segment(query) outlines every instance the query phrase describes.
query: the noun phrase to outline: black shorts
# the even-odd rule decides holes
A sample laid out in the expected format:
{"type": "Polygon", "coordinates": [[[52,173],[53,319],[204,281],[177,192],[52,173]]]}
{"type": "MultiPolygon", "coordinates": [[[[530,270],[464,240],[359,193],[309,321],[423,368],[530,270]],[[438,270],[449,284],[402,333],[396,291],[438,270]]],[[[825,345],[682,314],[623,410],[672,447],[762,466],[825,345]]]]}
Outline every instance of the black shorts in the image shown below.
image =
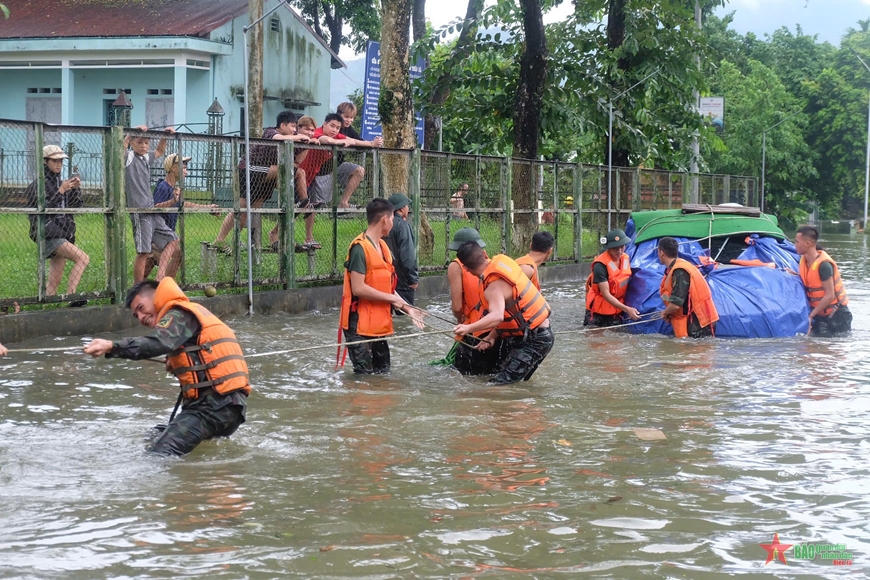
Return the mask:
{"type": "MultiPolygon", "coordinates": [[[[277,185],[277,180],[268,178],[266,173],[251,170],[251,189],[253,194],[250,200],[250,204],[261,204],[271,198],[277,185]]],[[[240,198],[244,199],[248,198],[247,192],[246,169],[240,167],[239,171],[240,198]]]]}
{"type": "Polygon", "coordinates": [[[843,306],[834,311],[830,317],[817,316],[813,318],[811,336],[827,337],[840,336],[849,333],[851,329],[852,316],[847,306],[843,306]]]}
{"type": "Polygon", "coordinates": [[[623,319],[622,314],[610,315],[605,315],[593,313],[587,309],[584,317],[583,326],[600,327],[607,327],[619,325],[623,323],[623,319]]]}

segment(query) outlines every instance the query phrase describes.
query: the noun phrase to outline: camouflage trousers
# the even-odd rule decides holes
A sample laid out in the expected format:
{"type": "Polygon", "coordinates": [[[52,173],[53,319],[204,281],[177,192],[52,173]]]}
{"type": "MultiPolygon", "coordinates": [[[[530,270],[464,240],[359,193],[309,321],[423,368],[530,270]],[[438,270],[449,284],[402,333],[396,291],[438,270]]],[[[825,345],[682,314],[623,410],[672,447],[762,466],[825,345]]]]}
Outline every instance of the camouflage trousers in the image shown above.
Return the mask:
{"type": "Polygon", "coordinates": [[[241,424],[245,422],[246,410],[246,395],[240,391],[236,391],[222,395],[212,391],[184,404],[181,411],[168,425],[148,451],[165,456],[184,455],[190,452],[202,441],[216,437],[227,437],[234,433],[241,424]]]}
{"type": "Polygon", "coordinates": [[[492,384],[509,384],[529,380],[545,357],[549,354],[554,344],[554,336],[550,327],[540,328],[528,332],[526,337],[513,337],[505,340],[506,345],[503,349],[506,353],[499,366],[495,376],[488,382],[492,384]]]}

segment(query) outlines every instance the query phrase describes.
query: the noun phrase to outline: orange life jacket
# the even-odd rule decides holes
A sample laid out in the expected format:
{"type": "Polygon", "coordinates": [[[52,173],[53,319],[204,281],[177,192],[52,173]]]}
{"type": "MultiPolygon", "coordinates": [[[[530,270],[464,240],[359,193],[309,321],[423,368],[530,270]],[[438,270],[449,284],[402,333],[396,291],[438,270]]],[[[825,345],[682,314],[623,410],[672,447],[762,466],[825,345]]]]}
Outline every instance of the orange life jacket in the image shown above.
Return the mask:
{"type": "MultiPolygon", "coordinates": [[[[624,252],[618,261],[614,261],[606,250],[593,260],[593,270],[595,263],[603,263],[607,268],[609,289],[612,296],[623,304],[629,280],[631,276],[630,260],[624,252]]],[[[595,314],[611,316],[621,314],[621,310],[613,306],[605,300],[597,284],[593,283],[594,275],[594,270],[586,280],[586,309],[595,314]]]]}
{"type": "Polygon", "coordinates": [[[848,298],[836,263],[825,251],[820,250],[816,259],[810,266],[802,255],[800,263],[800,276],[805,287],[811,310],[815,308],[822,299],[825,293],[818,269],[823,262],[830,262],[833,268],[834,300],[819,315],[829,317],[837,308],[848,304],[848,298]]]}
{"type": "MultiPolygon", "coordinates": [[[[373,301],[356,297],[352,293],[350,273],[345,267],[344,284],[340,314],[340,328],[347,330],[349,326],[349,314],[356,311],[359,316],[357,333],[363,336],[378,337],[393,334],[394,330],[390,303],[381,301],[373,301]]],[[[346,265],[350,258],[350,249],[358,244],[364,249],[366,263],[365,284],[386,294],[393,294],[396,288],[397,280],[391,252],[383,239],[379,240],[381,255],[367,236],[363,232],[351,242],[346,259],[346,265]]]]}
{"type": "Polygon", "coordinates": [[[191,302],[172,278],[166,277],[159,284],[154,295],[154,305],[158,312],[157,319],[162,319],[171,308],[180,308],[194,315],[200,324],[200,329],[195,346],[182,347],[167,354],[168,364],[172,373],[179,379],[185,399],[195,399],[198,395],[198,389],[210,387],[222,395],[240,389],[248,395],[251,391],[248,370],[242,350],[233,331],[216,316],[202,305],[191,302]],[[206,381],[199,381],[200,372],[206,375],[206,381]]]}
{"type": "Polygon", "coordinates": [[[524,265],[530,265],[533,269],[533,274],[530,279],[535,288],[540,291],[540,283],[538,273],[538,267],[536,263],[532,257],[528,254],[516,259],[516,263],[521,266],[524,265]]]}
{"type": "Polygon", "coordinates": [[[496,329],[499,336],[522,336],[529,330],[535,329],[548,320],[551,311],[547,302],[514,260],[502,253],[493,257],[481,276],[481,302],[485,315],[488,311],[488,305],[483,291],[494,281],[500,279],[505,281],[512,286],[513,298],[505,303],[504,320],[496,329]]]}
{"type": "MultiPolygon", "coordinates": [[[[456,258],[452,261],[459,265],[461,273],[462,293],[462,324],[472,324],[481,319],[483,309],[481,304],[482,292],[480,282],[480,278],[472,273],[456,258]]],[[[456,340],[462,340],[462,335],[455,335],[456,340]]],[[[482,336],[488,333],[488,331],[476,334],[482,336]]]]}
{"type": "Polygon", "coordinates": [[[685,270],[690,276],[690,282],[687,300],[687,314],[683,315],[683,307],[675,314],[670,317],[670,322],[677,338],[688,337],[688,320],[691,313],[695,314],[701,327],[705,328],[719,320],[718,312],[713,301],[710,289],[704,277],[694,265],[684,259],[678,258],[663,277],[660,287],[660,295],[663,302],[666,306],[673,289],[672,276],[674,271],[680,269],[685,270]]]}

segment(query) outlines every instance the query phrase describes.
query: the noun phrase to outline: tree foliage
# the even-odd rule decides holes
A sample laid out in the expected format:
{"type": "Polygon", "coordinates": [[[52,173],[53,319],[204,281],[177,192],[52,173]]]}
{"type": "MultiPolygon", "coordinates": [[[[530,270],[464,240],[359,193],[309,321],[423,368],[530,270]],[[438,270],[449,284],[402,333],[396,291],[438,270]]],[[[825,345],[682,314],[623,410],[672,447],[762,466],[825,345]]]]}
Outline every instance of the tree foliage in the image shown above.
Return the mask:
{"type": "Polygon", "coordinates": [[[381,25],[380,4],[377,0],[292,0],[293,5],[299,8],[304,18],[321,37],[329,44],[332,51],[338,55],[341,46],[345,46],[358,53],[365,51],[368,40],[379,40],[381,25]]]}

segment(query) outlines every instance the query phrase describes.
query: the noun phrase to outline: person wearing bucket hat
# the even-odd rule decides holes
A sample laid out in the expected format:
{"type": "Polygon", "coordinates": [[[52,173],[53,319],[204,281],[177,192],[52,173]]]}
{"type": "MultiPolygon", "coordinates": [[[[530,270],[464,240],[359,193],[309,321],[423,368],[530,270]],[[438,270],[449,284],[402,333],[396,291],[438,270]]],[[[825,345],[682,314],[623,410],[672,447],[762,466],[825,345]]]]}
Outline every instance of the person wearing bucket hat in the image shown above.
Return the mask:
{"type": "MultiPolygon", "coordinates": [[[[480,278],[469,271],[458,259],[454,258],[448,266],[447,272],[451,301],[451,309],[458,324],[471,324],[482,318],[480,278]]],[[[454,347],[445,359],[464,375],[494,374],[500,360],[503,343],[502,339],[497,338],[493,347],[482,351],[472,348],[463,342],[473,345],[487,336],[490,331],[480,331],[471,338],[456,334],[454,347]]],[[[487,246],[475,228],[462,228],[457,231],[448,246],[449,251],[457,251],[465,242],[473,242],[483,249],[487,246]]]]}
{"type": "MultiPolygon", "coordinates": [[[[52,214],[45,216],[44,231],[44,258],[49,260],[49,270],[46,282],[46,295],[52,296],[56,294],[64,273],[66,262],[71,261],[73,265],[68,277],[67,294],[74,294],[83,274],[89,263],[89,256],[76,245],[76,226],[74,216],[69,214],[52,214]]],[[[45,145],[43,149],[45,192],[45,208],[78,208],[83,206],[80,177],[75,174],[69,179],[63,180],[61,176],[64,160],[68,158],[61,147],[54,145],[45,145]]],[[[29,207],[37,207],[37,181],[33,181],[25,191],[29,207]]],[[[38,231],[39,215],[29,215],[30,227],[29,237],[38,244],[38,231]]],[[[87,303],[84,299],[70,302],[70,306],[82,306],[87,303]]]]}
{"type": "Polygon", "coordinates": [[[600,240],[605,249],[593,262],[591,272],[586,282],[586,310],[584,318],[584,326],[606,327],[621,324],[623,312],[633,320],[639,320],[640,316],[636,309],[623,303],[631,274],[630,261],[623,248],[630,240],[623,230],[617,228],[610,231],[600,240]]]}
{"type": "Polygon", "coordinates": [[[413,305],[415,300],[415,293],[418,286],[419,276],[418,262],[414,232],[408,220],[411,201],[404,193],[394,193],[388,200],[394,210],[394,217],[392,229],[384,239],[394,258],[394,265],[397,277],[396,293],[400,296],[409,304],[413,305]]]}

